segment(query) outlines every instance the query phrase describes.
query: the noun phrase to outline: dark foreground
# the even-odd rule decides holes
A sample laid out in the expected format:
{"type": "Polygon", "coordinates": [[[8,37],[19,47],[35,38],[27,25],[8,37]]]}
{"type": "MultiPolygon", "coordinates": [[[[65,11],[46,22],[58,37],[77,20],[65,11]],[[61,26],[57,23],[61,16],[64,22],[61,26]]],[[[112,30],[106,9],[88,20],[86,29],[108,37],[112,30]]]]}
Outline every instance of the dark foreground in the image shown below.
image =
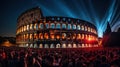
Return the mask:
{"type": "Polygon", "coordinates": [[[120,48],[80,48],[72,49],[74,48],[68,49],[43,49],[27,48],[11,47],[0,47],[0,67],[120,67],[120,48]]]}

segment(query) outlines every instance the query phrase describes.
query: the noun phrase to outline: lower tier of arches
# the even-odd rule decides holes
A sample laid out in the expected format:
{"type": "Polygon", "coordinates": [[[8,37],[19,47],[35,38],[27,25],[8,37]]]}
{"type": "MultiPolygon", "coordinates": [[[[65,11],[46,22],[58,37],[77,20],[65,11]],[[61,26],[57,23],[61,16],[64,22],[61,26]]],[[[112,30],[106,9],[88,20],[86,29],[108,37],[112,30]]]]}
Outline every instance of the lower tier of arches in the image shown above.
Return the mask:
{"type": "Polygon", "coordinates": [[[79,48],[92,47],[98,47],[98,44],[75,44],[77,43],[70,44],[72,43],[67,44],[63,43],[64,44],[57,43],[59,44],[46,44],[48,43],[44,44],[40,43],[41,44],[32,43],[28,43],[30,44],[27,43],[25,44],[21,44],[17,46],[21,47],[25,47],[36,48],[79,48]]]}

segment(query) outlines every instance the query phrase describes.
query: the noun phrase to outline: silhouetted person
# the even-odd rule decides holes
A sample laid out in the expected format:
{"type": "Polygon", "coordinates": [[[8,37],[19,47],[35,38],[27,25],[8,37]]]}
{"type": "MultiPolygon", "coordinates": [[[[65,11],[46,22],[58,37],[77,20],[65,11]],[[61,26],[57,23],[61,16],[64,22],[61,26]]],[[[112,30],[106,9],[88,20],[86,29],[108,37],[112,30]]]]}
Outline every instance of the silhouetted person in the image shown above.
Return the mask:
{"type": "Polygon", "coordinates": [[[107,60],[106,56],[102,56],[101,58],[101,62],[100,67],[110,67],[110,65],[107,61],[107,60]]]}

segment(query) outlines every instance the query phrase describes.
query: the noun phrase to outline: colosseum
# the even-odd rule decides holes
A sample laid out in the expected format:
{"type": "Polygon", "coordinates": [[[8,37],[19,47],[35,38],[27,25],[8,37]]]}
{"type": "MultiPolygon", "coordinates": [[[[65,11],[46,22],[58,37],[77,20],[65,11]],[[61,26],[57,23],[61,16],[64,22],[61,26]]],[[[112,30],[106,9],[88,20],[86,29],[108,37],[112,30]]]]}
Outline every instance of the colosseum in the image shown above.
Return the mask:
{"type": "Polygon", "coordinates": [[[78,48],[89,47],[93,47],[98,46],[98,39],[97,28],[92,23],[82,20],[74,18],[65,17],[51,16],[43,16],[43,14],[40,8],[38,7],[34,7],[36,8],[29,9],[24,12],[18,17],[17,22],[16,38],[16,42],[19,47],[23,47],[38,48],[78,48]]]}

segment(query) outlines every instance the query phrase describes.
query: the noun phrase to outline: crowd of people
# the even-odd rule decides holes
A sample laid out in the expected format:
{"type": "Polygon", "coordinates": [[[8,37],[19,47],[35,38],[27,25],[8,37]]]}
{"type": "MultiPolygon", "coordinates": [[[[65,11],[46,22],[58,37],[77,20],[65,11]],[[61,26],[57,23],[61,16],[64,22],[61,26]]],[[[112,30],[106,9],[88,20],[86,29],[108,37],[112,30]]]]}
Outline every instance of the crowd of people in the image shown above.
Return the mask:
{"type": "Polygon", "coordinates": [[[0,67],[120,67],[120,48],[77,48],[61,49],[63,48],[59,49],[46,49],[32,48],[28,48],[12,47],[0,47],[0,67]]]}

